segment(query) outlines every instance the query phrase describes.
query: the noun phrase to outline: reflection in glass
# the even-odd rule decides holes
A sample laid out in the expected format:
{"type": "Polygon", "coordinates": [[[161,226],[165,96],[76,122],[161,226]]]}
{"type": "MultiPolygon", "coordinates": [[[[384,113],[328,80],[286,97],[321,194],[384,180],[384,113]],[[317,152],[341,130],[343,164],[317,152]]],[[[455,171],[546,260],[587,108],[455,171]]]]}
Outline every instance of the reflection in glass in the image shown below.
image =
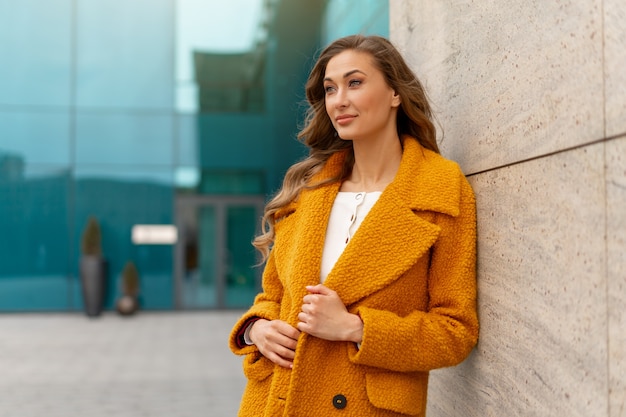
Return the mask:
{"type": "Polygon", "coordinates": [[[179,165],[190,166],[196,166],[199,164],[198,143],[198,121],[196,115],[177,115],[176,119],[176,130],[177,134],[175,138],[175,142],[177,146],[176,153],[175,163],[179,165]]]}
{"type": "Polygon", "coordinates": [[[107,309],[116,299],[120,272],[127,261],[133,259],[140,274],[142,309],[167,309],[176,307],[240,307],[249,302],[253,289],[256,258],[250,243],[268,190],[277,189],[285,169],[305,151],[294,139],[307,70],[305,61],[319,48],[322,8],[333,11],[328,28],[366,32],[388,20],[387,0],[293,1],[261,0],[75,0],[0,0],[0,244],[0,310],[80,310],[82,306],[78,276],[79,241],[86,218],[93,214],[101,221],[104,253],[108,261],[107,309]],[[130,232],[134,224],[173,224],[180,196],[196,200],[181,211],[192,218],[185,252],[171,245],[133,245],[130,232]],[[186,253],[187,298],[181,303],[179,253],[186,253]]]}
{"type": "Polygon", "coordinates": [[[251,244],[264,203],[263,196],[196,196],[177,196],[176,213],[179,236],[176,259],[177,300],[177,308],[239,308],[250,305],[260,286],[260,268],[253,268],[258,262],[255,251],[251,244]]]}
{"type": "Polygon", "coordinates": [[[29,164],[55,164],[70,165],[70,113],[67,109],[58,111],[0,111],[0,157],[4,154],[12,154],[29,164]]]}
{"type": "Polygon", "coordinates": [[[249,206],[236,206],[227,208],[226,264],[225,268],[226,278],[226,306],[230,308],[244,308],[250,306],[259,290],[258,279],[259,269],[254,267],[258,262],[257,255],[251,243],[257,225],[256,208],[249,206]]]}
{"type": "MultiPolygon", "coordinates": [[[[233,0],[225,1],[189,0],[177,0],[176,8],[176,111],[183,113],[195,113],[199,111],[200,96],[208,97],[206,83],[216,82],[221,84],[211,91],[215,93],[224,88],[228,89],[234,87],[224,85],[226,78],[212,75],[214,71],[236,77],[235,82],[240,83],[243,75],[255,69],[249,65],[228,67],[223,65],[211,66],[210,57],[224,57],[228,60],[231,55],[245,55],[266,41],[268,24],[271,12],[270,2],[262,0],[233,0]],[[199,88],[199,79],[205,86],[204,90],[199,88]]],[[[244,62],[238,58],[233,64],[241,64],[244,62]]],[[[235,85],[235,90],[239,90],[239,85],[235,85]]],[[[229,110],[216,108],[217,111],[229,110]]],[[[243,78],[249,78],[250,74],[243,78]]]]}
{"type": "Polygon", "coordinates": [[[173,69],[173,0],[108,0],[106,1],[76,1],[76,16],[77,25],[76,60],[76,99],[78,107],[150,110],[172,110],[174,101],[172,87],[173,69]]]}
{"type": "Polygon", "coordinates": [[[389,0],[328,0],[326,6],[325,17],[322,27],[322,32],[323,44],[325,45],[338,38],[356,33],[360,33],[366,35],[379,35],[388,37],[389,33],[389,0]]]}
{"type": "Polygon", "coordinates": [[[119,293],[119,275],[127,261],[133,261],[140,273],[141,289],[141,308],[154,309],[171,308],[173,304],[173,282],[172,278],[173,258],[173,245],[135,245],[132,241],[132,227],[137,224],[173,224],[173,207],[172,171],[168,169],[120,169],[119,167],[94,169],[78,169],[74,176],[76,203],[74,210],[74,228],[76,241],[80,240],[82,229],[88,217],[93,216],[97,218],[101,227],[103,256],[107,261],[108,270],[105,308],[112,308],[119,293]]]}
{"type": "Polygon", "coordinates": [[[98,164],[155,165],[173,165],[173,118],[172,114],[148,113],[144,114],[128,113],[111,114],[107,113],[78,113],[76,124],[76,165],[98,164]]]}
{"type": "Polygon", "coordinates": [[[184,251],[183,263],[184,269],[182,280],[182,307],[187,308],[209,308],[217,306],[216,277],[217,273],[216,254],[216,208],[211,206],[203,207],[186,206],[188,207],[179,207],[177,214],[182,220],[183,228],[179,231],[181,240],[179,244],[183,245],[184,251]]]}
{"type": "Polygon", "coordinates": [[[73,1],[69,0],[15,0],[0,2],[0,47],[2,63],[0,67],[0,105],[37,106],[69,106],[71,99],[72,10],[73,1]]]}
{"type": "Polygon", "coordinates": [[[61,169],[39,169],[31,168],[32,179],[15,172],[7,172],[0,159],[0,227],[2,238],[0,238],[0,311],[23,310],[62,310],[71,308],[72,300],[68,298],[70,287],[68,264],[71,245],[68,223],[68,199],[71,183],[69,171],[61,169]]]}
{"type": "Polygon", "coordinates": [[[174,183],[179,192],[186,190],[193,192],[198,189],[201,174],[199,169],[195,167],[178,167],[175,172],[174,183]]]}

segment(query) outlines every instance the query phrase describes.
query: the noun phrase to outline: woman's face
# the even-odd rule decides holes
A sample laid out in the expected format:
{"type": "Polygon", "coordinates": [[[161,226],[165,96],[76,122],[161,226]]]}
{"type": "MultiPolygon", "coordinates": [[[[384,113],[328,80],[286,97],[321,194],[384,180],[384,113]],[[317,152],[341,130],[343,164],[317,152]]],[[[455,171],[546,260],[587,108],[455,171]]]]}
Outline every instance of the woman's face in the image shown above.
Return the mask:
{"type": "Polygon", "coordinates": [[[347,50],[340,53],[329,60],[324,77],[325,103],[326,110],[334,127],[342,139],[353,140],[361,140],[374,139],[391,134],[396,135],[396,117],[397,109],[400,104],[400,99],[393,89],[388,86],[381,71],[374,65],[372,57],[367,53],[351,50],[347,50]]]}

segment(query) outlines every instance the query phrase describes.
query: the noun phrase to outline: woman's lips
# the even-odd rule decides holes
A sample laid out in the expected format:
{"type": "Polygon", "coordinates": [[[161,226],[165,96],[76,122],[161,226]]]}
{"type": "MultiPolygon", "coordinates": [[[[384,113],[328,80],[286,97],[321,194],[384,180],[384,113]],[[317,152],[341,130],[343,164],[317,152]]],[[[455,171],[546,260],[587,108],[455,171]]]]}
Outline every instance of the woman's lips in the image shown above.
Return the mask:
{"type": "Polygon", "coordinates": [[[349,123],[356,118],[356,116],[350,115],[341,115],[336,118],[336,123],[340,125],[344,125],[349,123]]]}

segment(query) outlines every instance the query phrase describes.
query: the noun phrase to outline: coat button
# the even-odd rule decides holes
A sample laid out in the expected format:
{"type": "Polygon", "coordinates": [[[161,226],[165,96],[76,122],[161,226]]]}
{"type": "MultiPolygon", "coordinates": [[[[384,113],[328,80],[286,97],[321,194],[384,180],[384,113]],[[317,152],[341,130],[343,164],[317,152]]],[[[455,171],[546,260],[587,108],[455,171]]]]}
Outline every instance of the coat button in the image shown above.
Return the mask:
{"type": "Polygon", "coordinates": [[[347,400],[345,396],[341,394],[340,394],[333,396],[333,406],[337,409],[341,409],[345,408],[347,404],[347,400]]]}

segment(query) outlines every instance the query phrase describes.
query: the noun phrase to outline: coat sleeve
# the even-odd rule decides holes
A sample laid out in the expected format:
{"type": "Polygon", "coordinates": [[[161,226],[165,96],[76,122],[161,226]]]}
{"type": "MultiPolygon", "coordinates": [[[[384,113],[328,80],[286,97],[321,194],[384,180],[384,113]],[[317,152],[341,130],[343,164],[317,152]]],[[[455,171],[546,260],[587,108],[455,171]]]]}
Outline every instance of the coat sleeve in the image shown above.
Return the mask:
{"type": "Polygon", "coordinates": [[[263,291],[255,297],[254,303],[247,312],[242,315],[231,330],[229,342],[230,349],[236,354],[243,355],[259,350],[254,346],[242,346],[238,339],[243,333],[247,325],[252,321],[259,318],[270,320],[278,319],[280,311],[280,302],[282,298],[283,288],[278,277],[273,252],[271,252],[264,269],[263,276],[263,291]]]}
{"type": "Polygon", "coordinates": [[[423,371],[456,365],[467,357],[477,342],[479,329],[477,315],[476,294],[476,210],[474,194],[469,183],[462,177],[458,217],[439,213],[437,222],[442,230],[432,249],[428,278],[429,303],[427,312],[415,311],[405,317],[401,317],[391,312],[364,307],[357,310],[364,324],[364,334],[360,349],[351,348],[350,358],[355,363],[402,372],[423,371]]]}

